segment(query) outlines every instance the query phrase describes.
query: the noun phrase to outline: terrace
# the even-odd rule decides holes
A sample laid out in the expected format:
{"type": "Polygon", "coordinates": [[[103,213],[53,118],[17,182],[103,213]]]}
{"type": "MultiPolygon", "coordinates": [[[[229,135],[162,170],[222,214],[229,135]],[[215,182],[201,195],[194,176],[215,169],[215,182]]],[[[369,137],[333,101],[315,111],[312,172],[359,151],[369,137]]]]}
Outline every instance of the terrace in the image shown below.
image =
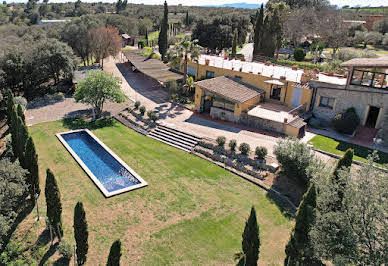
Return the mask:
{"type": "MultiPolygon", "coordinates": [[[[286,81],[294,82],[301,83],[304,70],[299,69],[295,70],[289,67],[271,64],[269,65],[264,63],[256,62],[249,62],[243,61],[236,59],[231,60],[222,58],[224,57],[206,55],[201,55],[199,59],[199,64],[204,65],[225,69],[237,71],[245,73],[259,74],[265,77],[280,79],[284,77],[286,81]]],[[[321,73],[316,75],[315,79],[322,82],[340,85],[346,85],[346,78],[337,76],[331,76],[321,73]]]]}

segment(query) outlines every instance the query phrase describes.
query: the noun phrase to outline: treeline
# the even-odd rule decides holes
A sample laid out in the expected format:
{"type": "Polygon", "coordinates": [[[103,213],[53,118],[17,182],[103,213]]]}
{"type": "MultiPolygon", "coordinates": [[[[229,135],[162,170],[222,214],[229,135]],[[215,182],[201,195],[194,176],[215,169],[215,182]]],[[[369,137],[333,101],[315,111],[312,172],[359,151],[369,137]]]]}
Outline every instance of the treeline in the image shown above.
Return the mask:
{"type": "Polygon", "coordinates": [[[4,38],[3,52],[0,56],[0,91],[5,97],[7,88],[17,95],[22,95],[29,100],[47,93],[55,92],[62,87],[69,88],[73,73],[80,61],[87,65],[93,62],[99,62],[103,63],[103,59],[111,55],[115,55],[121,50],[121,38],[119,34],[119,29],[124,30],[132,25],[126,24],[126,20],[120,20],[119,15],[113,16],[86,15],[65,24],[51,25],[44,27],[35,26],[26,28],[14,26],[0,33],[4,38]]]}

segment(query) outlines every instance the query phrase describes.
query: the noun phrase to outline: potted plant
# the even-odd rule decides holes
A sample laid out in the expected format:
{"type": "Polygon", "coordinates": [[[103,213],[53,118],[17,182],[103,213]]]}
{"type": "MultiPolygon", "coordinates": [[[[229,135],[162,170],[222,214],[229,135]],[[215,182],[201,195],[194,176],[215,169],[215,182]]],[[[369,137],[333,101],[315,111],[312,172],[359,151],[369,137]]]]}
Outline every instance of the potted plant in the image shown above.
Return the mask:
{"type": "Polygon", "coordinates": [[[208,60],[207,58],[205,61],[206,66],[208,66],[210,62],[209,58],[208,60]]]}
{"type": "Polygon", "coordinates": [[[297,65],[293,65],[292,68],[292,70],[298,70],[298,66],[297,65]]]}
{"type": "Polygon", "coordinates": [[[328,72],[327,75],[330,76],[334,76],[334,73],[332,72],[328,72]]]}
{"type": "Polygon", "coordinates": [[[320,73],[319,69],[314,69],[313,72],[315,74],[319,74],[320,73]]]}
{"type": "Polygon", "coordinates": [[[228,59],[228,55],[226,54],[224,54],[224,59],[227,60],[228,59]]]}
{"type": "Polygon", "coordinates": [[[265,64],[265,66],[270,66],[271,64],[271,62],[270,61],[266,61],[265,64]]]}

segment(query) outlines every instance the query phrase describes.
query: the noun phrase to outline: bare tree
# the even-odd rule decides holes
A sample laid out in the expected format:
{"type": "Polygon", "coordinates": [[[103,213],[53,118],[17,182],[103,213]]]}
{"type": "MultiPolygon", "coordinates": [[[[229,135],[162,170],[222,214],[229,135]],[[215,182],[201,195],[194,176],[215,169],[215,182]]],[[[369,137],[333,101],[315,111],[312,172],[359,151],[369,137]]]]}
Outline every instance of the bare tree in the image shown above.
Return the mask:
{"type": "Polygon", "coordinates": [[[336,53],[338,49],[346,44],[347,40],[346,36],[348,35],[349,28],[343,21],[344,19],[342,15],[339,11],[331,9],[325,9],[321,10],[317,13],[319,22],[318,32],[321,39],[325,42],[327,47],[333,48],[333,58],[336,53]]]}
{"type": "Polygon", "coordinates": [[[96,29],[92,29],[89,33],[90,35],[92,52],[97,62],[101,60],[103,68],[103,59],[109,56],[116,56],[120,52],[121,48],[121,39],[119,35],[119,31],[113,27],[110,26],[106,27],[101,27],[96,29]]]}
{"type": "Polygon", "coordinates": [[[318,21],[317,17],[316,12],[313,8],[307,7],[297,9],[293,9],[285,22],[284,32],[285,36],[291,43],[295,47],[297,47],[303,38],[311,36],[314,37],[316,34],[318,26],[318,21]]]}

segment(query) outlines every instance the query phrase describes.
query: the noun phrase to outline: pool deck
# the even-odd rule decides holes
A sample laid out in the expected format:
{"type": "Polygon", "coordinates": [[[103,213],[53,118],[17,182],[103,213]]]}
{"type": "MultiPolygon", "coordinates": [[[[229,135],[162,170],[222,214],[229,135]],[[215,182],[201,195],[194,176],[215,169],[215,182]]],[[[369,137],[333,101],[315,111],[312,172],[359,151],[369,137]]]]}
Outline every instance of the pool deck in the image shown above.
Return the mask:
{"type": "Polygon", "coordinates": [[[106,198],[110,197],[130,191],[138,189],[144,187],[149,184],[143,179],[131,168],[123,161],[111,150],[93,134],[90,130],[86,129],[80,129],[78,130],[74,130],[66,132],[57,133],[56,135],[59,140],[69,152],[72,156],[78,163],[81,167],[88,175],[99,189],[103,193],[106,198]],[[108,191],[101,182],[68,144],[61,135],[72,133],[76,132],[86,132],[91,137],[109,153],[116,160],[137,179],[141,183],[121,189],[111,192],[108,191]]]}

